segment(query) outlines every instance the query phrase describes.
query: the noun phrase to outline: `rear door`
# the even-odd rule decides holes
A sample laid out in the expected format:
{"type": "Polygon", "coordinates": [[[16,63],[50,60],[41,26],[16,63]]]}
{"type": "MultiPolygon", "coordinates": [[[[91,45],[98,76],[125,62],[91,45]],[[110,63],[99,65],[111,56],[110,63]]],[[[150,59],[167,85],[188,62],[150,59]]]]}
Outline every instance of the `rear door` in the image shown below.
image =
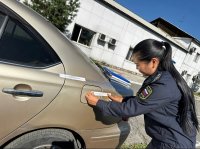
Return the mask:
{"type": "Polygon", "coordinates": [[[64,83],[64,79],[59,77],[59,73],[64,73],[64,68],[58,56],[48,44],[29,26],[25,25],[16,19],[8,16],[4,12],[0,12],[0,122],[0,139],[1,139],[25,123],[44,109],[55,98],[61,89],[64,83]]]}

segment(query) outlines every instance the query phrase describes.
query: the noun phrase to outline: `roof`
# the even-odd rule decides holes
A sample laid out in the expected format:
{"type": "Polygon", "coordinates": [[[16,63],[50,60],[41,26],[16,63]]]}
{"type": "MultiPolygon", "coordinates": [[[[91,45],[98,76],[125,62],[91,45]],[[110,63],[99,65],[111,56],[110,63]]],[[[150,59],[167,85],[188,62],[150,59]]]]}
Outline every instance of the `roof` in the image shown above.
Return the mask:
{"type": "Polygon", "coordinates": [[[158,35],[164,38],[180,48],[185,51],[187,51],[187,47],[185,47],[174,39],[167,33],[161,30],[152,24],[147,21],[143,19],[126,8],[119,4],[113,0],[96,0],[101,3],[102,3],[102,2],[108,6],[114,9],[130,19],[138,23],[144,27],[152,31],[158,35]]]}
{"type": "Polygon", "coordinates": [[[167,21],[160,17],[150,22],[152,24],[159,28],[163,29],[163,30],[173,37],[180,37],[193,38],[193,37],[177,27],[167,21]]]}
{"type": "Polygon", "coordinates": [[[195,38],[189,34],[177,27],[172,24],[164,19],[160,17],[150,22],[152,24],[163,30],[173,37],[179,37],[190,38],[197,43],[200,44],[200,41],[195,38]]]}

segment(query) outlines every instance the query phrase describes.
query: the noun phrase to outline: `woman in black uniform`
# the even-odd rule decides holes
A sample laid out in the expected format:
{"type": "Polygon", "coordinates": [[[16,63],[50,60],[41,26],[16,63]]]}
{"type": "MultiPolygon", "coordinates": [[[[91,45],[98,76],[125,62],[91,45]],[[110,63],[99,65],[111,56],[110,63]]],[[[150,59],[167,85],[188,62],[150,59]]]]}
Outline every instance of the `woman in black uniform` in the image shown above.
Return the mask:
{"type": "Polygon", "coordinates": [[[132,59],[135,64],[137,68],[143,75],[148,76],[143,83],[136,96],[127,97],[125,98],[119,97],[109,96],[112,101],[108,102],[103,100],[99,100],[98,97],[94,96],[92,92],[88,92],[85,97],[89,104],[101,110],[104,115],[111,115],[119,117],[129,117],[144,114],[145,128],[146,132],[152,139],[146,148],[151,149],[184,148],[195,148],[196,140],[196,130],[198,130],[198,120],[196,114],[195,106],[195,102],[193,93],[185,81],[179,73],[174,66],[171,58],[172,54],[172,49],[169,43],[165,42],[160,42],[152,39],[144,40],[137,44],[133,50],[133,55],[132,59]]]}

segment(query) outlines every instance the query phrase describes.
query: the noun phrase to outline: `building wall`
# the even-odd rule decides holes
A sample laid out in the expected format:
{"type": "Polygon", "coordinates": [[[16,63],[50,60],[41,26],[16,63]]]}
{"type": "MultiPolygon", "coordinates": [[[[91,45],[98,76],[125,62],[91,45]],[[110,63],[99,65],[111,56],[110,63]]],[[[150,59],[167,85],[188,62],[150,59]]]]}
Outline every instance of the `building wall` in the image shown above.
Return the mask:
{"type": "Polygon", "coordinates": [[[188,49],[192,41],[192,39],[191,38],[177,37],[173,37],[173,39],[174,39],[180,44],[184,46],[182,47],[186,47],[184,48],[188,49]]]}
{"type": "Polygon", "coordinates": [[[182,65],[180,72],[183,72],[185,70],[186,72],[183,77],[184,77],[187,82],[191,87],[192,83],[192,77],[198,74],[199,71],[200,73],[200,48],[198,44],[194,42],[193,41],[190,45],[190,48],[196,48],[196,50],[194,52],[190,53],[187,54],[182,65]]]}
{"type": "MultiPolygon", "coordinates": [[[[74,20],[72,24],[67,28],[72,34],[75,23],[81,26],[91,30],[95,32],[91,43],[89,47],[75,42],[82,50],[85,53],[90,57],[100,61],[102,61],[112,65],[137,72],[136,68],[134,64],[128,60],[125,60],[130,47],[134,47],[137,43],[144,39],[152,38],[159,40],[166,40],[153,33],[152,31],[148,30],[136,22],[125,17],[120,14],[116,11],[103,4],[98,2],[94,0],[80,0],[81,4],[77,16],[74,20]],[[100,32],[106,35],[106,40],[105,44],[98,44],[98,38],[100,32]],[[113,49],[108,47],[108,42],[110,38],[116,39],[116,45],[113,49]]],[[[173,60],[177,62],[175,65],[178,70],[181,67],[185,56],[185,52],[176,47],[172,43],[173,53],[173,60]]]]}

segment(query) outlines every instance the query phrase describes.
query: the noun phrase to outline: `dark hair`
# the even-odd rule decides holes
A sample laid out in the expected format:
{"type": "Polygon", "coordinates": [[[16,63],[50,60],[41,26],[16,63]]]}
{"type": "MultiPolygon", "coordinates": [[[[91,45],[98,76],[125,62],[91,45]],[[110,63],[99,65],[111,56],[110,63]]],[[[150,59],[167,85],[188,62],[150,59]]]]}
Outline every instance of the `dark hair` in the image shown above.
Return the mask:
{"type": "Polygon", "coordinates": [[[170,72],[173,78],[175,79],[176,83],[182,94],[182,98],[179,104],[180,125],[184,132],[188,134],[192,131],[192,126],[190,118],[191,115],[187,114],[188,110],[191,110],[192,118],[192,120],[197,130],[198,130],[198,121],[196,113],[195,103],[194,96],[192,91],[187,84],[180,74],[176,69],[173,64],[172,59],[172,49],[169,43],[155,40],[153,39],[147,39],[142,41],[135,46],[133,50],[133,55],[136,55],[139,60],[144,61],[150,62],[152,58],[158,58],[160,62],[158,68],[158,70],[170,72]]]}

